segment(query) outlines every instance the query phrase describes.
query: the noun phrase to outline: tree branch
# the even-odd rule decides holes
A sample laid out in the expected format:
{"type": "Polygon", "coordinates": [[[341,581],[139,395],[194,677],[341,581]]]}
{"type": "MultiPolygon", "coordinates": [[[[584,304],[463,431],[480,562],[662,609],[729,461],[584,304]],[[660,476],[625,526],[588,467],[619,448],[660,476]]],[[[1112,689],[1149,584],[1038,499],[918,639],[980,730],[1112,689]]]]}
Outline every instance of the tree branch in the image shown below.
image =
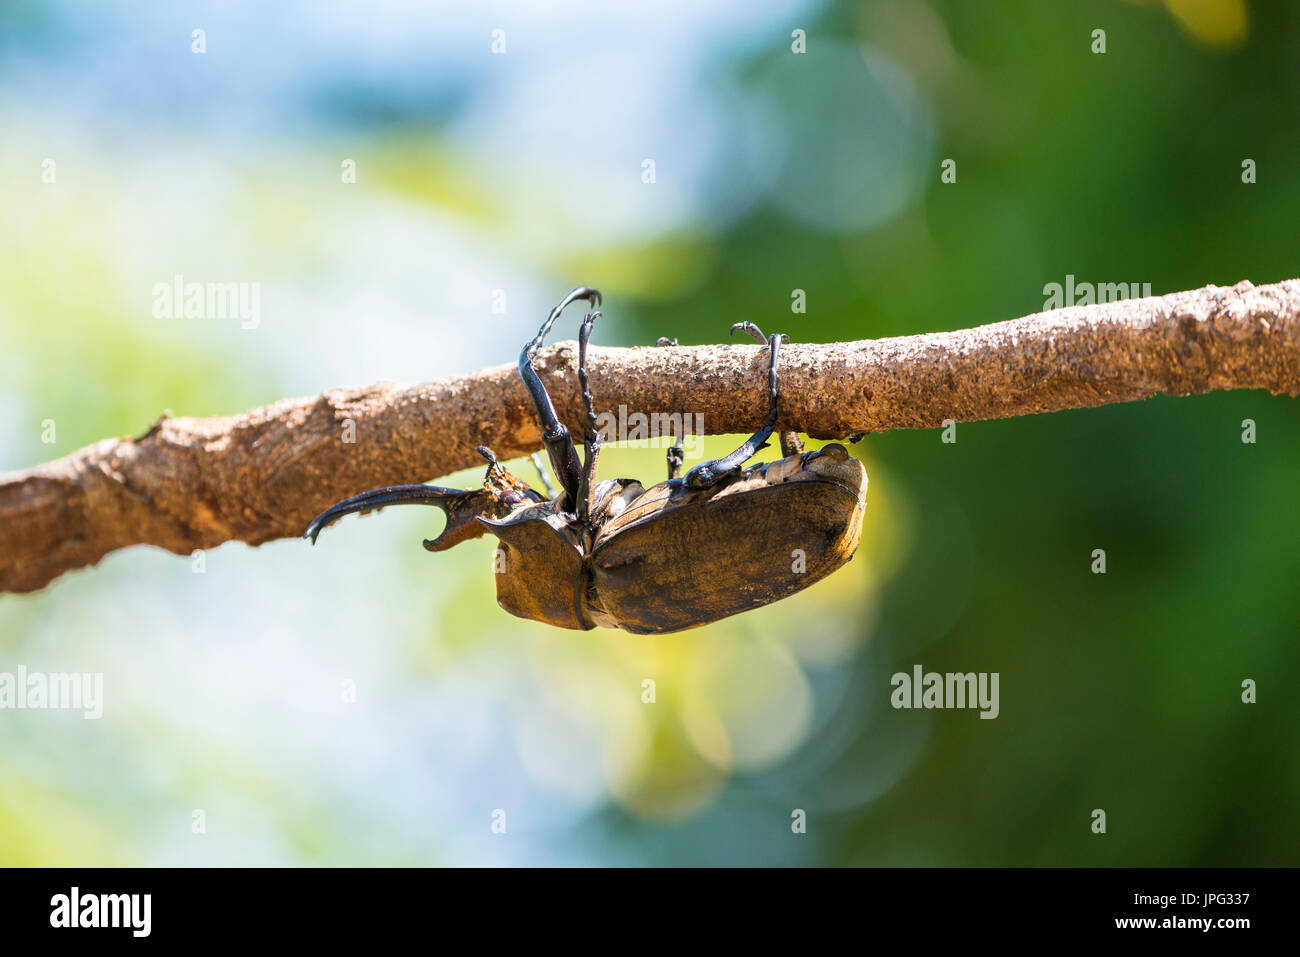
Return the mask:
{"type": "MultiPolygon", "coordinates": [[[[0,591],[36,591],[65,571],[93,564],[110,551],[133,544],[152,544],[182,555],[234,539],[254,544],[301,534],[310,519],[336,500],[378,485],[428,480],[480,462],[474,447],[485,443],[506,460],[540,448],[540,433],[528,398],[513,364],[406,389],[387,384],[289,400],[229,418],[163,418],[139,438],[109,439],[34,469],[0,475],[0,591]]],[[[1162,392],[1179,395],[1245,388],[1300,395],[1300,279],[1264,286],[1213,287],[1145,299],[1067,308],[961,331],[832,344],[792,344],[781,350],[781,426],[824,438],[1052,411],[1137,400],[1162,392]]],[[[766,348],[751,344],[670,348],[590,349],[591,384],[600,410],[700,414],[708,434],[750,432],[766,414],[766,348]]],[[[537,365],[559,412],[576,436],[583,430],[573,342],[562,343],[540,353],[537,365]]]]}

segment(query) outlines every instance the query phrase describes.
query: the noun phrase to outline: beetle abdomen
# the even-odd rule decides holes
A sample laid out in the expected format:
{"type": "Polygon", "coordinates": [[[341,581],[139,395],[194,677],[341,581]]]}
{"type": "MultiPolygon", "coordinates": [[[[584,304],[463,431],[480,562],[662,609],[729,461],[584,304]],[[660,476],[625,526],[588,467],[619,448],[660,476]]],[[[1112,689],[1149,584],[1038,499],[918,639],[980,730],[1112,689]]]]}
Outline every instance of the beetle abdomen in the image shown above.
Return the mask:
{"type": "Polygon", "coordinates": [[[748,471],[724,486],[702,493],[685,490],[679,483],[667,482],[649,489],[603,529],[592,552],[590,567],[596,620],[642,634],[666,633],[694,627],[777,601],[829,575],[851,558],[859,542],[867,481],[863,465],[836,444],[820,452],[797,455],[748,471]]]}

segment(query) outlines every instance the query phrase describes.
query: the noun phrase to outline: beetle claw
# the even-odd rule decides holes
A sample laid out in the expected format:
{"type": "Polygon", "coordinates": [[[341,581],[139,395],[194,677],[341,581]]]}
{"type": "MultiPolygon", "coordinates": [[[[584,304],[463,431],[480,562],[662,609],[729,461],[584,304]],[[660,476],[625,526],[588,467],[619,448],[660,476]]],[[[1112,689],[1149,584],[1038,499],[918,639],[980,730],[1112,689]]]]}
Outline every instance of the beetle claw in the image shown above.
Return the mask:
{"type": "Polygon", "coordinates": [[[730,328],[729,335],[733,337],[738,330],[743,330],[752,336],[755,340],[761,344],[767,344],[768,341],[759,328],[755,323],[748,321],[734,323],[730,328]]]}

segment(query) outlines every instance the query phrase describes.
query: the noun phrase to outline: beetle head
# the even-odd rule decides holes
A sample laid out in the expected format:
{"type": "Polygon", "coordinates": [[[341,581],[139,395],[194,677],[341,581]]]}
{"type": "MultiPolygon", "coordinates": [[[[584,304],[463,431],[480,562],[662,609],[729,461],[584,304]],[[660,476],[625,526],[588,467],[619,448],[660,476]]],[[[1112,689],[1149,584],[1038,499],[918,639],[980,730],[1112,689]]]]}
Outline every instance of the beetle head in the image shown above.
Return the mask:
{"type": "Polygon", "coordinates": [[[477,451],[490,462],[480,489],[464,490],[425,485],[392,486],[375,489],[344,500],[328,509],[311,522],[304,535],[314,543],[324,528],[347,514],[364,513],[390,505],[413,504],[437,506],[446,514],[446,526],[436,538],[422,542],[428,551],[441,551],[486,533],[486,528],[477,518],[501,519],[521,505],[546,500],[520,479],[507,471],[487,448],[480,446],[477,451]]]}
{"type": "Polygon", "coordinates": [[[489,449],[480,445],[477,451],[490,461],[481,489],[456,492],[432,503],[442,507],[447,517],[445,529],[435,539],[423,541],[423,547],[429,551],[443,551],[470,539],[482,536],[487,530],[478,518],[501,519],[522,505],[545,501],[543,497],[498,463],[489,449]]]}

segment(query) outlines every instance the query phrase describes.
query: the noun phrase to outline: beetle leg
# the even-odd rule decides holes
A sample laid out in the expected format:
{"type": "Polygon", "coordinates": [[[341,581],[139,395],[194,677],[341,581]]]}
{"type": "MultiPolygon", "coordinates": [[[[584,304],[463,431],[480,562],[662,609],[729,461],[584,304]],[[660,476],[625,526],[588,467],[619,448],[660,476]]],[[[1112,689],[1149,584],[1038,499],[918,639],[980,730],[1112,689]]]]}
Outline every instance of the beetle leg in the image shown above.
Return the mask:
{"type": "Polygon", "coordinates": [[[576,300],[583,299],[598,307],[601,300],[600,293],[595,289],[579,286],[570,291],[551,312],[540,328],[538,333],[521,351],[518,364],[521,377],[536,407],[542,431],[542,440],[552,464],[552,468],[572,508],[576,502],[582,471],[574,444],[568,430],[559,420],[551,400],[540,378],[532,365],[532,361],[541,347],[546,335],[565,307],[576,300]]]}
{"type": "MultiPolygon", "coordinates": [[[[783,457],[799,454],[803,452],[804,447],[796,432],[792,431],[785,431],[780,434],[780,443],[783,457]]],[[[761,344],[766,344],[768,340],[755,323],[746,321],[732,325],[731,331],[732,336],[738,328],[748,333],[761,344]]],[[[782,334],[783,341],[789,342],[788,336],[782,334]]]]}
{"type": "Polygon", "coordinates": [[[539,477],[547,493],[548,498],[554,499],[558,492],[546,472],[545,467],[539,453],[533,452],[530,458],[539,475],[539,477]]]}
{"type": "Polygon", "coordinates": [[[681,472],[684,459],[684,453],[681,435],[677,436],[675,444],[667,450],[666,456],[667,466],[667,476],[670,480],[681,476],[681,472]]]}
{"type": "MultiPolygon", "coordinates": [[[[777,374],[780,343],[789,337],[782,334],[772,334],[767,340],[770,347],[769,376],[770,405],[767,421],[754,435],[728,456],[702,463],[686,473],[682,481],[688,488],[699,489],[710,488],[738,472],[745,462],[765,446],[774,430],[778,415],[779,397],[777,374]]],[[[754,323],[742,322],[734,325],[731,330],[742,329],[761,338],[761,332],[754,323]]]]}
{"type": "MultiPolygon", "coordinates": [[[[667,450],[666,456],[668,475],[669,480],[680,477],[682,465],[684,461],[683,437],[676,433],[676,429],[670,418],[669,427],[673,434],[675,441],[674,445],[667,450]]],[[[678,346],[677,338],[660,337],[657,341],[658,346],[678,346]]]]}
{"type": "Polygon", "coordinates": [[[598,435],[596,440],[586,446],[583,475],[580,483],[577,514],[578,521],[585,529],[589,524],[590,516],[595,503],[595,469],[601,447],[598,435]]]}
{"type": "Polygon", "coordinates": [[[584,527],[588,525],[593,504],[595,485],[595,471],[601,445],[601,436],[596,427],[597,420],[594,408],[594,399],[591,393],[587,365],[587,349],[596,318],[601,315],[597,310],[586,315],[579,331],[579,364],[578,373],[586,420],[586,427],[584,435],[584,460],[577,501],[577,514],[580,522],[584,527]]]}

